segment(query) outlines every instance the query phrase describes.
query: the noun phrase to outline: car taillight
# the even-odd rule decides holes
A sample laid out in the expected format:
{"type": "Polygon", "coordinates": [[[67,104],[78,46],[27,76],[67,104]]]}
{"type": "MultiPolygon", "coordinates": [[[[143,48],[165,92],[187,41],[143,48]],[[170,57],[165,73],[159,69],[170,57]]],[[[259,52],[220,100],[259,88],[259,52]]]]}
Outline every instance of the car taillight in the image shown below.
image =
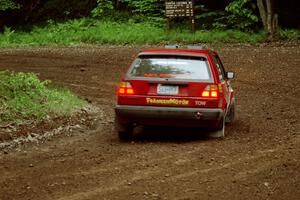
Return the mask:
{"type": "Polygon", "coordinates": [[[135,94],[134,90],[129,82],[121,82],[118,89],[118,94],[127,95],[131,95],[135,94]]]}
{"type": "Polygon", "coordinates": [[[219,94],[222,93],[222,88],[221,84],[217,85],[213,85],[215,84],[211,85],[207,85],[201,95],[203,97],[208,97],[215,98],[219,97],[219,94]]]}

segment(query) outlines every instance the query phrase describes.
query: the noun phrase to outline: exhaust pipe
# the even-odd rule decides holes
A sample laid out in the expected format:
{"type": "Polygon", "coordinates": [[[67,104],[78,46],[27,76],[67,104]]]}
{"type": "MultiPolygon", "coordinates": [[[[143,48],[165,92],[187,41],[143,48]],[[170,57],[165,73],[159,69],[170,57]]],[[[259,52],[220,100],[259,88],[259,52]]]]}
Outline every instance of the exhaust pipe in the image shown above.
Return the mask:
{"type": "Polygon", "coordinates": [[[199,121],[199,118],[200,120],[203,115],[201,112],[197,112],[195,116],[197,120],[198,119],[199,121]]]}

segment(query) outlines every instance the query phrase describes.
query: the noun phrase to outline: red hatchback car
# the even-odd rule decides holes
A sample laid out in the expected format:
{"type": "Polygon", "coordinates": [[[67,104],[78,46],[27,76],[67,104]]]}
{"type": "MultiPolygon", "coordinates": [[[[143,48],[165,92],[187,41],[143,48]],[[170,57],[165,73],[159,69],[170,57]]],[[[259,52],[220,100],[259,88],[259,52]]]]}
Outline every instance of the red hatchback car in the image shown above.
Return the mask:
{"type": "Polygon", "coordinates": [[[203,127],[211,129],[210,137],[224,137],[224,133],[225,123],[229,123],[234,120],[235,106],[234,92],[230,84],[230,79],[234,78],[234,73],[225,71],[224,67],[217,53],[211,50],[207,50],[193,46],[185,49],[179,49],[177,46],[160,49],[145,50],[139,53],[126,74],[122,79],[117,92],[117,104],[115,108],[115,126],[121,140],[131,139],[133,135],[133,127],[140,125],[147,126],[149,125],[191,127],[203,127]]]}

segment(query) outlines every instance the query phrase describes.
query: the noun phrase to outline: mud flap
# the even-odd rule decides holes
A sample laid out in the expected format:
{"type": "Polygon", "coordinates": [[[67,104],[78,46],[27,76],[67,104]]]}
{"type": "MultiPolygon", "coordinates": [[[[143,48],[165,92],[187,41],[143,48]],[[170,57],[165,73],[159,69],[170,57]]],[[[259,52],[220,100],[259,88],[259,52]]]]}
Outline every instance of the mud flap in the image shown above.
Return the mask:
{"type": "Polygon", "coordinates": [[[212,130],[212,131],[208,133],[208,137],[213,138],[224,138],[225,136],[225,119],[223,118],[221,127],[215,130],[212,130]]]}

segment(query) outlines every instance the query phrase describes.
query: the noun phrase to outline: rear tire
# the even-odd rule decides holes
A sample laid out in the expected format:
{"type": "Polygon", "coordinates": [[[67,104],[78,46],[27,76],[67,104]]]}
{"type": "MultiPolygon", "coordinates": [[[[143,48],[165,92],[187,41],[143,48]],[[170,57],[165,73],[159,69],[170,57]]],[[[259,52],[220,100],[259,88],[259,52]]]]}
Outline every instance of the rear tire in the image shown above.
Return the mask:
{"type": "Polygon", "coordinates": [[[131,140],[133,137],[133,130],[132,125],[128,124],[120,124],[118,120],[117,119],[116,117],[115,119],[115,130],[118,134],[119,139],[122,140],[131,140]]]}
{"type": "Polygon", "coordinates": [[[119,139],[122,140],[127,141],[132,140],[133,137],[132,132],[133,131],[119,131],[118,134],[119,139]]]}
{"type": "Polygon", "coordinates": [[[225,118],[225,123],[228,124],[232,123],[234,121],[235,117],[235,100],[233,99],[231,106],[230,106],[225,118]]]}

